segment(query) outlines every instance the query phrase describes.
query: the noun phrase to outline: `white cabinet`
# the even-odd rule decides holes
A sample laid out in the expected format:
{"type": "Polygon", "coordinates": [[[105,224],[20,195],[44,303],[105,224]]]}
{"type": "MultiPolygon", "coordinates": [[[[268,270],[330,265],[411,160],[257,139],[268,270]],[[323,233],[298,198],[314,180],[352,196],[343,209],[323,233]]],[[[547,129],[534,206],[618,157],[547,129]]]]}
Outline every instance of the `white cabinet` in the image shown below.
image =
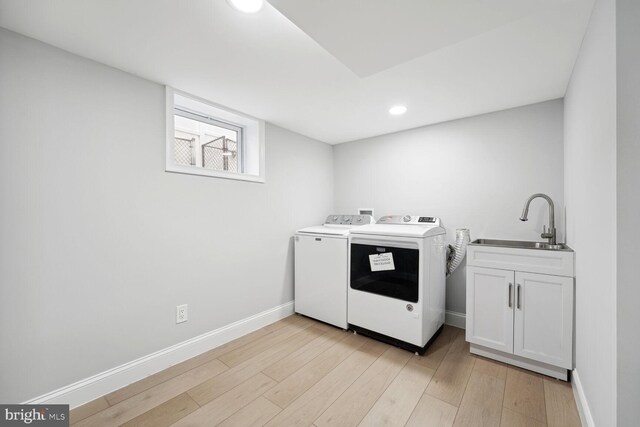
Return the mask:
{"type": "Polygon", "coordinates": [[[514,327],[514,354],[528,358],[568,369],[572,368],[573,296],[573,278],[521,272],[515,272],[516,296],[514,327]]]}
{"type": "Polygon", "coordinates": [[[513,352],[514,337],[513,308],[514,272],[510,271],[477,267],[467,267],[467,312],[466,339],[470,342],[509,353],[513,352]]]}
{"type": "Polygon", "coordinates": [[[467,296],[466,339],[472,344],[470,352],[563,379],[567,379],[567,369],[572,369],[573,351],[573,321],[574,299],[573,252],[563,254],[563,274],[572,274],[570,276],[539,273],[541,255],[540,251],[520,249],[492,251],[485,247],[475,248],[470,245],[467,261],[467,296]],[[489,252],[493,258],[493,263],[502,267],[512,267],[512,269],[486,267],[489,252]],[[527,257],[531,257],[538,265],[529,269],[527,257]],[[512,265],[508,263],[513,259],[517,259],[519,263],[512,265]],[[535,271],[518,271],[519,268],[535,271]],[[483,253],[474,255],[474,251],[483,253]]]}

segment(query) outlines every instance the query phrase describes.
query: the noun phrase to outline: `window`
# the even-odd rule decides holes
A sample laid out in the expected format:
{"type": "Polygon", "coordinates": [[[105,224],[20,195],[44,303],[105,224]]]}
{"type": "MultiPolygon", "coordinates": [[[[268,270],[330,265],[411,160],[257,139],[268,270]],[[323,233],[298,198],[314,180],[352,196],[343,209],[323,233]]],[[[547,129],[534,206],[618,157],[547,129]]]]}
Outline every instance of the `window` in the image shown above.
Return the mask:
{"type": "Polygon", "coordinates": [[[264,122],[242,114],[167,88],[167,132],[166,171],[259,182],[264,182],[264,122]]]}
{"type": "Polygon", "coordinates": [[[200,167],[211,170],[237,172],[242,172],[243,168],[242,155],[243,136],[242,127],[214,120],[208,117],[203,117],[175,106],[174,117],[174,160],[176,164],[200,167]]]}

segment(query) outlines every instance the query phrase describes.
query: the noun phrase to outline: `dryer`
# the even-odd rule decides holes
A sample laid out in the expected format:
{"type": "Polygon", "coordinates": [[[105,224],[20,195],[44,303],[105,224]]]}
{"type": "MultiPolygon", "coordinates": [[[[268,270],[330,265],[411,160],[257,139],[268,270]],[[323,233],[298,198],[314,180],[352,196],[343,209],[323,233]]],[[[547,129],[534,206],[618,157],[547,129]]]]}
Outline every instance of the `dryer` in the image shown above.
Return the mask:
{"type": "Polygon", "coordinates": [[[295,252],[294,295],[296,312],[347,330],[348,245],[348,238],[350,231],[364,225],[373,223],[372,217],[368,215],[329,215],[323,225],[304,228],[297,231],[294,240],[295,252]]]}
{"type": "Polygon", "coordinates": [[[445,231],[439,218],[429,216],[391,215],[381,218],[377,223],[353,229],[349,237],[350,257],[350,276],[348,294],[348,321],[350,329],[422,354],[443,326],[445,317],[445,294],[446,256],[445,231]]]}

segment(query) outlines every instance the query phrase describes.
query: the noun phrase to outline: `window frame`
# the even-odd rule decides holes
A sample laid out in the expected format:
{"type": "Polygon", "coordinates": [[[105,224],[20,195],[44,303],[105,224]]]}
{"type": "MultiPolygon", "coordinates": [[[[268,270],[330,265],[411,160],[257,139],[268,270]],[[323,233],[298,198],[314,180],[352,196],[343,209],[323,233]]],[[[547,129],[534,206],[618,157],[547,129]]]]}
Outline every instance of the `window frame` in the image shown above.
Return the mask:
{"type": "Polygon", "coordinates": [[[195,96],[174,89],[166,85],[166,132],[165,171],[169,172],[211,177],[262,183],[266,182],[265,175],[265,166],[264,121],[230,109],[195,96]],[[238,172],[224,171],[209,169],[194,165],[177,164],[174,158],[175,130],[175,115],[238,132],[237,145],[238,172]],[[176,96],[198,105],[198,109],[191,108],[175,104],[176,96]],[[250,156],[251,163],[247,164],[250,156]]]}

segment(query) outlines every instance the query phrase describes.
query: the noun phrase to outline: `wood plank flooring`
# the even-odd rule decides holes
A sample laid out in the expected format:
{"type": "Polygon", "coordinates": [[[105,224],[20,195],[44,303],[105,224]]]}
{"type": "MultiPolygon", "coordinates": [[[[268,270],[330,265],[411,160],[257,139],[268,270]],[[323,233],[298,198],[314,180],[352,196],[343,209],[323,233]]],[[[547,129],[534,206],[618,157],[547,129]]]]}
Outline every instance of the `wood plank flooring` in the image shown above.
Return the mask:
{"type": "Polygon", "coordinates": [[[209,426],[241,427],[252,426],[412,426],[561,426],[566,427],[581,426],[570,384],[471,355],[462,330],[447,326],[423,357],[301,316],[294,315],[88,403],[71,411],[71,424],[75,426],[209,426]]]}

